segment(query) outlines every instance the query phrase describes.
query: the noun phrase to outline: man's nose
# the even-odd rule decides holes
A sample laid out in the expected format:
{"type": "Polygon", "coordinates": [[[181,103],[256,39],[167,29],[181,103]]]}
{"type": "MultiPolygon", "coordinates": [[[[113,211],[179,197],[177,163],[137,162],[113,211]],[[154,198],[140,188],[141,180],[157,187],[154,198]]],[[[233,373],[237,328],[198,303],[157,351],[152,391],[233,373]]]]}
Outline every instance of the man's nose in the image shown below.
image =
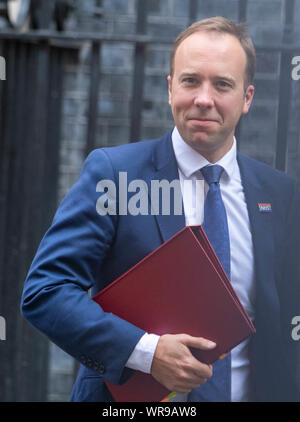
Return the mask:
{"type": "Polygon", "coordinates": [[[198,107],[208,108],[212,107],[214,103],[213,96],[212,88],[207,84],[203,84],[197,89],[194,100],[194,104],[198,107]]]}

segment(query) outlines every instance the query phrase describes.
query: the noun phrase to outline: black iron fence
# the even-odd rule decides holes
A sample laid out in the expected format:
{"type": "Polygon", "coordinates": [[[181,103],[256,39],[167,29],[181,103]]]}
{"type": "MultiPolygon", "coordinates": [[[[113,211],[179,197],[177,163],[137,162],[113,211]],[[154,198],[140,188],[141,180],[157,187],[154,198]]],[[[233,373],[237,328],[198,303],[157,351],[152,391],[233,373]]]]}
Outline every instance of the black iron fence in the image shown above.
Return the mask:
{"type": "MultiPolygon", "coordinates": [[[[52,217],[57,204],[57,191],[59,156],[61,131],[63,68],[71,54],[76,56],[83,41],[91,44],[88,126],[86,142],[86,154],[95,147],[101,73],[100,52],[103,43],[129,43],[135,47],[130,122],[130,140],[138,141],[141,135],[145,67],[148,45],[171,45],[174,39],[160,39],[147,35],[147,0],[137,1],[136,35],[109,36],[104,33],[74,33],[45,29],[32,29],[20,33],[13,29],[0,32],[0,55],[6,59],[6,80],[0,83],[0,274],[0,315],[6,319],[6,340],[0,340],[0,401],[45,401],[47,396],[48,356],[48,342],[22,319],[19,312],[20,297],[25,276],[38,244],[52,217]]],[[[293,30],[294,0],[285,0],[285,24],[282,44],[257,45],[257,52],[276,52],[280,54],[279,105],[277,117],[276,168],[286,171],[288,141],[288,125],[291,101],[291,63],[294,56],[299,55],[299,48],[292,39],[293,30]]],[[[199,1],[189,0],[189,20],[194,22],[199,1]]],[[[239,19],[246,22],[247,0],[239,0],[239,19]]]]}

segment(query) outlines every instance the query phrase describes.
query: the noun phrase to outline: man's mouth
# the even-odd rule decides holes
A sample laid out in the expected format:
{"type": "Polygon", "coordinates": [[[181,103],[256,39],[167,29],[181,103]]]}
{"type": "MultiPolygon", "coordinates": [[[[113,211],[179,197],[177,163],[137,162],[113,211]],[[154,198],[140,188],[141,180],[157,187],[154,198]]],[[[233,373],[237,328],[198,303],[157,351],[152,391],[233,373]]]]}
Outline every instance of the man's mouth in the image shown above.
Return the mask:
{"type": "Polygon", "coordinates": [[[217,120],[208,118],[204,118],[190,117],[188,120],[192,122],[193,124],[203,126],[209,125],[213,124],[217,122],[217,120]]]}

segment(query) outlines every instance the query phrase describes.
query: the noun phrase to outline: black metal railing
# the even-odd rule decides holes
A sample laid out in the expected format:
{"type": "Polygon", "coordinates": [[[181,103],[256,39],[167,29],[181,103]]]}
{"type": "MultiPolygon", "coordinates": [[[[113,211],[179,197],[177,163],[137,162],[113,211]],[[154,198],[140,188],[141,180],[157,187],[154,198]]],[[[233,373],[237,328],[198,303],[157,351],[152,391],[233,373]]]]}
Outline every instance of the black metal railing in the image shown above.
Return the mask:
{"type": "MultiPolygon", "coordinates": [[[[0,343],[0,401],[25,401],[45,400],[47,387],[47,342],[23,321],[19,313],[20,296],[25,276],[38,244],[53,215],[57,202],[57,189],[60,142],[61,138],[60,125],[62,110],[62,88],[65,64],[70,55],[76,55],[82,43],[90,42],[91,46],[89,103],[86,154],[95,147],[99,97],[101,93],[101,73],[100,52],[103,43],[128,43],[134,46],[134,64],[130,119],[130,141],[138,141],[141,136],[146,59],[148,45],[171,45],[174,39],[160,39],[147,35],[147,0],[137,1],[136,33],[132,35],[108,35],[104,33],[75,33],[45,29],[32,29],[21,33],[13,29],[0,31],[0,55],[5,57],[7,65],[7,80],[0,83],[0,285],[0,314],[7,319],[7,341],[0,343]]],[[[293,43],[292,32],[295,0],[285,0],[285,26],[282,44],[256,45],[258,53],[276,52],[280,54],[279,101],[277,120],[277,136],[275,166],[281,170],[286,170],[288,141],[288,127],[291,99],[291,58],[299,53],[299,46],[293,43]]],[[[189,22],[195,21],[199,6],[199,1],[189,0],[189,22]]],[[[238,14],[240,21],[247,21],[247,0],[240,0],[238,14]]]]}

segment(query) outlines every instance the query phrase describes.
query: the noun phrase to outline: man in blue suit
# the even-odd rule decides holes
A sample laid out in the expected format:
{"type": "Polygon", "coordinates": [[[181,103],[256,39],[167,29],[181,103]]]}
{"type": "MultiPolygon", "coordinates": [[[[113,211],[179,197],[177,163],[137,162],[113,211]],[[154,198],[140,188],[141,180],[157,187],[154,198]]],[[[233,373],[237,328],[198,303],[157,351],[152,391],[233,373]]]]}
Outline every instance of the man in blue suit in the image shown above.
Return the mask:
{"type": "MultiPolygon", "coordinates": [[[[95,150],[88,157],[77,182],[62,202],[49,229],[43,239],[31,266],[25,285],[22,301],[22,314],[34,325],[65,351],[82,363],[72,394],[72,401],[106,401],[113,400],[103,380],[118,384],[124,382],[137,369],[149,373],[169,390],[178,392],[178,399],[190,401],[252,401],[299,401],[295,376],[296,364],[296,343],[292,337],[292,317],[300,315],[299,292],[299,225],[297,221],[299,206],[296,185],[292,179],[268,166],[237,153],[234,132],[240,116],[248,112],[254,95],[253,85],[255,54],[253,45],[242,26],[218,17],[195,23],[179,36],[174,45],[169,78],[169,101],[175,121],[175,129],[160,139],[95,150]],[[223,167],[219,184],[227,216],[230,240],[231,282],[257,330],[251,342],[247,340],[231,351],[231,389],[227,398],[219,385],[213,392],[219,363],[211,367],[200,362],[190,353],[190,347],[208,349],[216,346],[206,339],[192,337],[186,334],[158,336],[154,333],[147,333],[115,315],[106,313],[89,297],[88,290],[94,295],[185,226],[189,224],[199,224],[203,222],[204,204],[200,197],[198,209],[191,208],[191,192],[182,190],[183,214],[152,215],[149,204],[148,212],[126,213],[119,200],[123,187],[119,176],[126,174],[127,182],[142,180],[150,190],[152,180],[179,181],[182,187],[185,180],[204,180],[200,169],[213,163],[223,167]],[[103,189],[103,181],[110,181],[114,189],[109,193],[103,189]]],[[[205,195],[209,187],[205,181],[205,195]]],[[[133,193],[127,192],[129,200],[133,193]]]]}

